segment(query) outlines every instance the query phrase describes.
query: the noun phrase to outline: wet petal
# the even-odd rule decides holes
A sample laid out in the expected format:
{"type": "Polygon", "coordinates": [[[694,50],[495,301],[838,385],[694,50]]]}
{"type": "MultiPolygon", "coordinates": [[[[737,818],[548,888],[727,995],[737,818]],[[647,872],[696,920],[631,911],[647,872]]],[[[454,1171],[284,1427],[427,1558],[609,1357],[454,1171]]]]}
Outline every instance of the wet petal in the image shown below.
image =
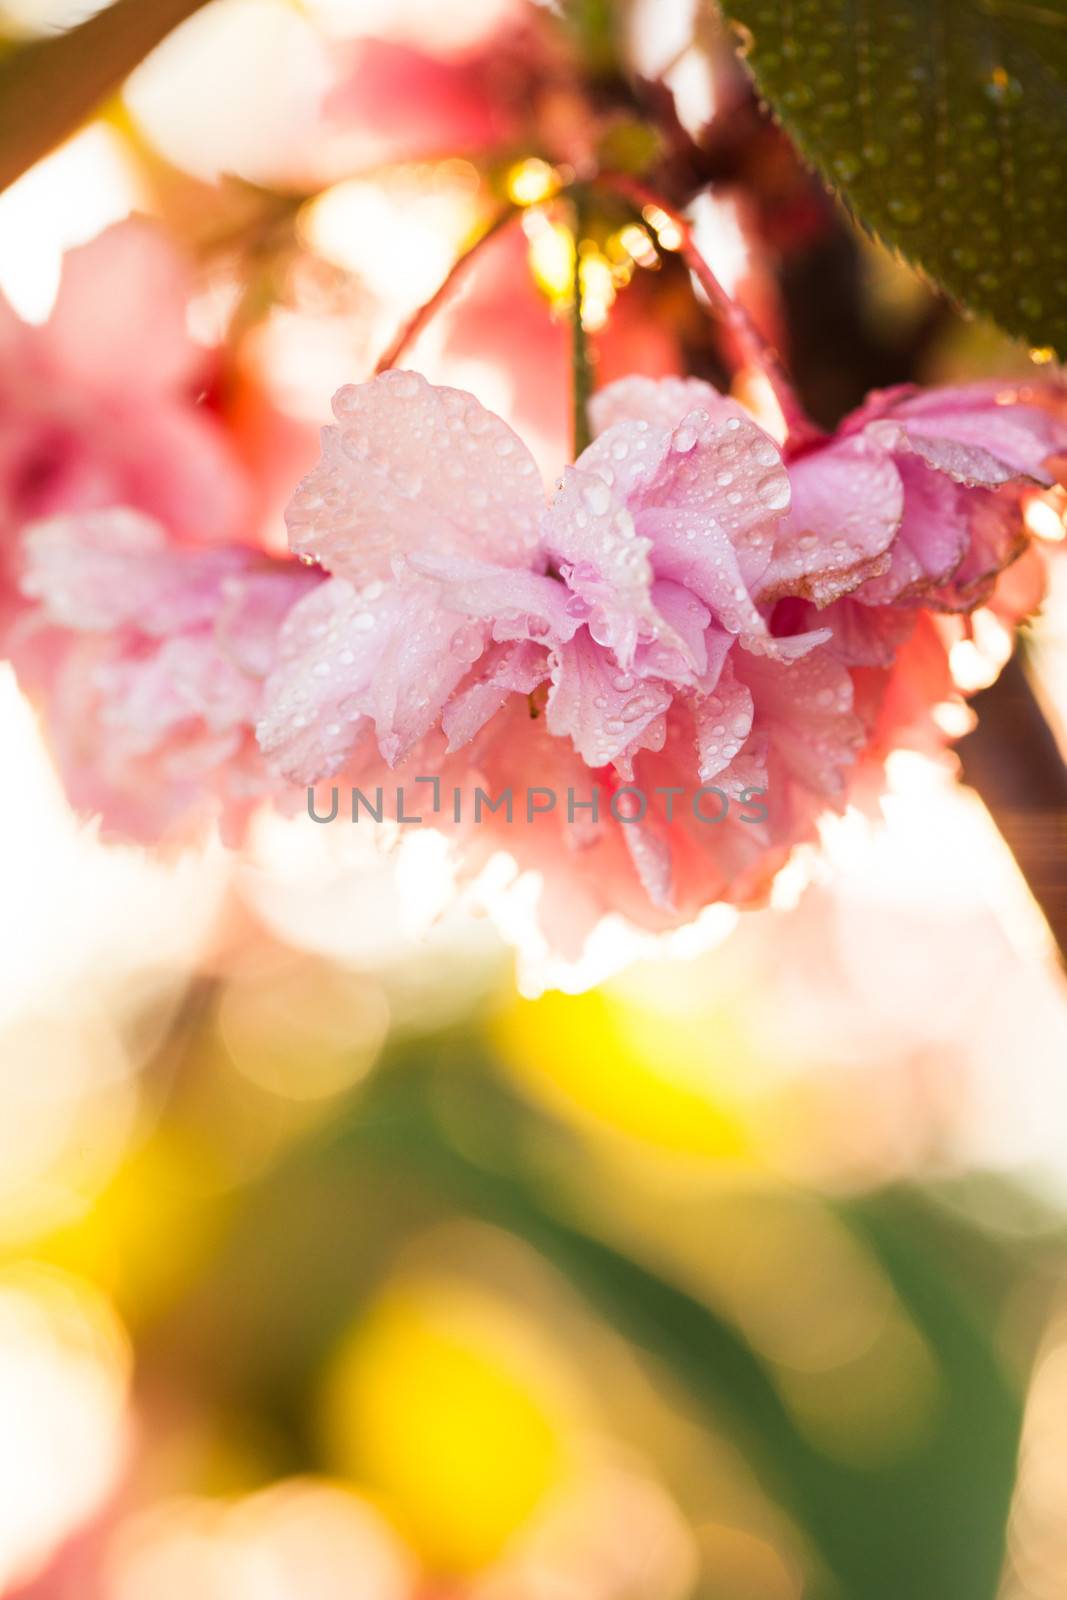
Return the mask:
{"type": "Polygon", "coordinates": [[[415,372],[390,371],[363,385],[341,389],[332,402],[337,425],[323,430],[321,461],[297,489],[286,514],[292,549],[319,561],[334,574],[358,583],[389,578],[395,558],[422,551],[481,557],[506,566],[539,567],[539,523],[544,507],[542,486],[531,453],[506,424],[464,391],[433,386],[415,372]]]}
{"type": "Polygon", "coordinates": [[[736,656],[736,672],[752,691],[761,730],[768,734],[771,750],[785,774],[818,798],[842,795],[847,772],[854,763],[864,740],[864,729],[853,708],[853,683],[847,670],[825,646],[789,663],[738,652],[736,656]]]}
{"type": "Polygon", "coordinates": [[[600,473],[579,466],[568,468],[544,522],[545,546],[572,594],[572,615],[587,622],[597,641],[613,650],[622,664],[630,665],[639,637],[653,637],[659,624],[651,598],[653,579],[650,541],[638,535],[626,505],[600,473]]]}
{"type": "Polygon", "coordinates": [[[441,555],[434,552],[414,555],[405,563],[410,570],[438,583],[442,605],[472,617],[492,622],[494,639],[501,642],[512,639],[531,639],[562,643],[571,638],[581,623],[567,608],[572,596],[562,582],[547,575],[458,556],[441,555]]]}
{"type": "Polygon", "coordinates": [[[548,654],[542,647],[524,641],[513,644],[499,645],[487,652],[473,681],[458,691],[445,709],[442,722],[450,753],[468,743],[501,708],[512,694],[529,695],[549,676],[548,654]]]}
{"type": "Polygon", "coordinates": [[[748,685],[738,680],[728,660],[712,693],[695,697],[693,708],[696,736],[699,777],[702,783],[709,783],[730,765],[739,754],[752,730],[754,710],[753,694],[748,685]]]}
{"type": "Polygon", "coordinates": [[[622,764],[642,743],[653,749],[660,734],[656,724],[670,705],[671,693],[663,685],[639,678],[620,667],[606,650],[600,648],[585,629],[560,649],[554,660],[547,712],[548,727],[555,736],[571,738],[575,749],[589,767],[598,768],[613,762],[622,764]]]}
{"type": "Polygon", "coordinates": [[[1067,425],[1050,410],[1026,403],[1026,389],[1013,389],[1002,384],[980,383],[925,391],[902,388],[876,394],[843,424],[849,432],[863,426],[891,448],[912,450],[931,466],[962,483],[992,487],[1016,477],[1029,477],[1047,485],[1053,481],[1045,466],[1049,457],[1067,449],[1067,425]]]}
{"type": "Polygon", "coordinates": [[[488,628],[442,608],[438,591],[430,583],[372,584],[360,590],[345,579],[329,579],[292,610],[282,628],[280,664],[266,683],[264,712],[256,730],[261,748],[279,770],[300,783],[316,782],[341,770],[368,720],[372,722],[381,754],[390,765],[396,764],[435,723],[448,699],[486,644],[488,628]]]}
{"type": "Polygon", "coordinates": [[[594,433],[601,434],[617,423],[635,423],[660,431],[669,431],[679,424],[688,413],[698,409],[718,417],[735,416],[747,418],[747,414],[739,403],[723,395],[710,384],[697,378],[666,377],[661,379],[634,376],[621,379],[596,392],[591,398],[589,410],[594,433]]]}
{"type": "Polygon", "coordinates": [[[862,435],[829,443],[792,462],[789,471],[793,503],[777,529],[773,558],[761,582],[760,599],[772,600],[787,594],[806,597],[821,605],[831,603],[889,564],[888,552],[901,521],[905,493],[892,456],[862,435]]]}
{"type": "Polygon", "coordinates": [[[904,510],[899,532],[891,548],[888,570],[864,583],[856,592],[856,598],[868,605],[898,604],[913,597],[919,597],[932,585],[946,582],[958,568],[970,544],[969,524],[973,494],[943,473],[932,470],[916,458],[902,457],[897,464],[904,492],[904,510]]]}

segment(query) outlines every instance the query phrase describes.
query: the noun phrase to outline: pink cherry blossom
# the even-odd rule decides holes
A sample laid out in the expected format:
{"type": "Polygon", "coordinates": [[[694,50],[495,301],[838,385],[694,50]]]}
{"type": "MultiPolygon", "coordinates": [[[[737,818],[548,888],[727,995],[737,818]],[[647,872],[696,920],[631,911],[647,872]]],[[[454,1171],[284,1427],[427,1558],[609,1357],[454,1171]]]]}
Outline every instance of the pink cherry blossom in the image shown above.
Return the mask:
{"type": "Polygon", "coordinates": [[[26,325],[0,300],[0,633],[18,605],[21,529],[41,517],[118,505],[134,506],[159,520],[178,536],[208,541],[238,535],[246,509],[247,487],[221,427],[197,400],[205,358],[186,332],[188,287],[180,259],[165,237],[148,223],[130,219],[66,256],[58,297],[49,320],[40,327],[26,325]]]}
{"type": "Polygon", "coordinates": [[[509,428],[466,393],[433,387],[413,372],[392,372],[337,396],[320,463],[299,488],[288,513],[291,546],[333,575],[291,610],[281,630],[281,658],[266,687],[259,743],[283,775],[313,785],[343,773],[356,784],[381,780],[384,761],[400,776],[433,773],[458,790],[546,785],[556,790],[691,794],[701,786],[765,797],[766,820],[708,820],[683,803],[669,816],[567,817],[561,805],[536,816],[447,821],[470,871],[499,847],[543,875],[542,915],[558,947],[575,950],[597,918],[613,908],[650,927],[673,926],[715,899],[754,900],[824,809],[845,803],[866,755],[906,729],[916,695],[928,721],[935,674],[941,699],[950,691],[944,641],[921,608],[972,604],[1019,547],[1023,488],[1052,481],[1047,463],[1067,446],[1067,431],[1051,410],[989,387],[876,396],[834,435],[787,456],[742,407],[696,379],[624,379],[595,396],[591,410],[598,435],[545,501],[531,455],[509,428]]]}
{"type": "MultiPolygon", "coordinates": [[[[294,608],[283,625],[280,664],[268,681],[259,738],[267,756],[295,782],[317,783],[341,773],[368,781],[380,757],[403,773],[438,773],[447,781],[601,789],[606,799],[626,784],[691,791],[712,784],[728,796],[768,789],[769,822],[635,819],[572,823],[563,812],[461,830],[468,863],[501,846],[563,887],[557,942],[570,946],[605,910],[617,908],[652,926],[670,926],[717,898],[751,898],[824,806],[844,794],[845,774],[863,741],[848,672],[831,651],[826,627],[775,630],[763,594],[792,498],[787,471],[775,442],[745,412],[701,385],[627,383],[605,393],[597,409],[605,428],[561,480],[549,504],[522,441],[467,393],[433,387],[414,373],[394,372],[339,394],[320,464],[300,486],[288,514],[292,547],[334,575],[294,608]]],[[[839,565],[827,539],[825,569],[839,565]]]]}
{"type": "MultiPolygon", "coordinates": [[[[872,395],[863,407],[846,418],[831,449],[859,445],[892,462],[904,488],[903,516],[885,569],[857,590],[856,599],[868,605],[920,603],[949,610],[970,610],[990,592],[997,576],[1025,547],[1022,489],[1054,483],[1056,459],[1067,450],[1067,424],[1052,405],[1038,404],[1036,391],[985,382],[925,392],[906,386],[872,395]]],[[[819,447],[807,458],[816,474],[826,469],[827,450],[819,447]]]]}
{"type": "Polygon", "coordinates": [[[22,591],[26,604],[11,634],[12,655],[21,686],[41,708],[44,730],[73,805],[90,816],[100,816],[105,833],[129,839],[180,841],[216,818],[229,839],[236,839],[247,816],[268,794],[284,804],[284,788],[264,763],[253,736],[265,678],[276,662],[279,628],[288,609],[321,580],[294,562],[265,557],[244,546],[182,547],[154,522],[135,510],[121,508],[48,519],[25,531],[22,591]]]}
{"type": "Polygon", "coordinates": [[[336,71],[323,105],[319,132],[336,170],[446,157],[517,148],[536,114],[538,96],[565,70],[550,29],[545,28],[537,7],[509,3],[478,7],[468,2],[462,10],[461,38],[444,12],[439,29],[425,13],[416,28],[404,25],[403,6],[395,7],[389,37],[363,36],[335,52],[336,71]]]}

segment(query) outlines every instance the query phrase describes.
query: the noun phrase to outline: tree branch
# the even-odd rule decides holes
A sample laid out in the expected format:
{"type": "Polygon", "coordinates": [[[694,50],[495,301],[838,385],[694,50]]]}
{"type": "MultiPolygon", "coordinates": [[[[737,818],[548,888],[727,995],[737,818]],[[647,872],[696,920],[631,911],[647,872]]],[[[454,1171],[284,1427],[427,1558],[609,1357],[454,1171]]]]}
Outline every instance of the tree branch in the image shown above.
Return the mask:
{"type": "Polygon", "coordinates": [[[28,43],[0,62],[0,191],[76,130],[106,97],[115,91],[138,64],[168,33],[202,6],[207,0],[119,0],[72,29],[28,43]]]}

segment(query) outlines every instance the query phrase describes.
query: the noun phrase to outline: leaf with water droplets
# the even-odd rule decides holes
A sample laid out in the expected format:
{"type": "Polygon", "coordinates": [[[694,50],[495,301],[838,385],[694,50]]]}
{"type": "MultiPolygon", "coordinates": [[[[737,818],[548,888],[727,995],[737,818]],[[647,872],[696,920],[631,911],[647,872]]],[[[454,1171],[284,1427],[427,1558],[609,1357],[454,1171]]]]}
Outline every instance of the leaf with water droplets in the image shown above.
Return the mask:
{"type": "Polygon", "coordinates": [[[963,304],[991,317],[1032,345],[1067,350],[1067,0],[792,0],[722,0],[724,12],[744,31],[747,58],[760,88],[809,156],[861,220],[926,271],[963,304]]]}

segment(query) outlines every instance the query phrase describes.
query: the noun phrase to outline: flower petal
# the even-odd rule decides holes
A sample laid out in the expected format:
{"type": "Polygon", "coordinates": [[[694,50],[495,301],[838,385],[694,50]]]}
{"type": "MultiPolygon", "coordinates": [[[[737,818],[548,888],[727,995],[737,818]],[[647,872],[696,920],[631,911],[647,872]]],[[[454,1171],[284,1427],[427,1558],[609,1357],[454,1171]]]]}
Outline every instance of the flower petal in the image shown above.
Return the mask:
{"type": "Polygon", "coordinates": [[[712,693],[696,697],[693,704],[699,775],[701,783],[709,783],[729,766],[739,754],[752,730],[754,711],[753,695],[748,685],[738,680],[728,660],[712,693]]]}
{"type": "Polygon", "coordinates": [[[700,409],[715,417],[738,416],[746,419],[748,415],[739,403],[723,395],[710,384],[697,378],[666,377],[658,380],[640,376],[633,376],[618,380],[593,394],[589,404],[590,417],[594,431],[598,435],[620,422],[638,423],[659,431],[672,430],[691,411],[700,409]]]}
{"type": "Polygon", "coordinates": [[[164,232],[144,218],[130,218],[109,228],[64,256],[59,292],[42,337],[52,362],[70,383],[121,396],[176,389],[201,365],[204,357],[189,335],[185,314],[189,288],[186,265],[164,232]]]}
{"type": "Polygon", "coordinates": [[[496,646],[486,653],[475,680],[459,690],[443,711],[442,722],[450,753],[469,742],[513,694],[530,695],[549,675],[548,657],[544,648],[525,641],[496,646]]]}
{"type": "Polygon", "coordinates": [[[890,551],[889,565],[885,572],[871,578],[856,591],[856,598],[869,606],[896,604],[921,596],[932,585],[946,582],[959,566],[970,544],[969,520],[975,495],[946,474],[933,470],[915,457],[901,456],[897,465],[904,492],[904,511],[899,531],[890,551]]]}
{"type": "Polygon", "coordinates": [[[661,579],[652,584],[652,599],[655,612],[664,625],[657,636],[638,646],[633,665],[633,670],[644,676],[656,676],[680,686],[703,680],[709,673],[714,680],[733,638],[712,625],[709,609],[687,589],[671,580],[661,579]]]}
{"type": "Polygon", "coordinates": [[[668,912],[674,912],[672,854],[669,842],[663,830],[645,820],[634,819],[619,825],[622,838],[641,885],[653,906],[668,912]]]}
{"type": "Polygon", "coordinates": [[[406,567],[440,585],[442,606],[493,623],[493,636],[498,642],[524,638],[561,643],[571,639],[582,622],[567,610],[571,596],[562,582],[543,574],[463,557],[427,552],[408,557],[406,567]]]}
{"type": "Polygon", "coordinates": [[[734,415],[717,418],[699,411],[691,413],[664,440],[659,459],[645,481],[629,495],[628,504],[638,532],[651,540],[656,574],[685,585],[711,608],[721,625],[732,633],[766,631],[751,596],[770,560],[774,530],[790,504],[789,479],[775,443],[755,423],[734,415]]]}
{"type": "Polygon", "coordinates": [[[344,388],[333,399],[337,426],[323,429],[321,462],[299,486],[286,513],[292,549],[319,561],[333,573],[359,583],[389,578],[395,558],[423,550],[485,558],[504,566],[539,567],[539,523],[544,507],[542,485],[530,453],[506,424],[464,391],[433,386],[415,372],[389,371],[363,385],[344,388]]]}
{"type": "Polygon", "coordinates": [[[51,622],[82,631],[107,631],[133,624],[143,633],[157,636],[211,621],[216,613],[223,579],[247,571],[255,556],[248,550],[231,546],[188,551],[174,545],[158,522],[126,507],[57,517],[33,525],[24,536],[24,567],[20,587],[27,597],[39,601],[51,622]]]}
{"type": "Polygon", "coordinates": [[[623,764],[642,743],[653,749],[660,734],[656,724],[671,704],[671,693],[662,684],[638,678],[623,669],[583,630],[555,654],[547,711],[548,728],[554,735],[571,738],[575,749],[589,767],[598,768],[612,763],[623,764]]]}
{"type": "Polygon", "coordinates": [[[790,663],[738,653],[735,666],[740,678],[752,690],[761,730],[768,734],[772,754],[781,773],[817,797],[834,797],[844,793],[846,773],[855,761],[864,739],[864,729],[853,709],[853,684],[847,669],[824,647],[790,663]]]}
{"type": "Polygon", "coordinates": [[[572,593],[571,614],[586,621],[598,642],[613,650],[623,665],[631,664],[639,637],[654,637],[659,624],[651,599],[653,576],[650,541],[638,535],[627,507],[599,471],[588,471],[582,465],[568,468],[544,521],[545,546],[572,593]]]}
{"type": "Polygon", "coordinates": [[[1026,403],[1026,392],[987,382],[949,388],[937,388],[927,391],[899,388],[871,396],[865,406],[845,420],[844,428],[851,433],[861,426],[883,439],[890,448],[912,450],[934,468],[962,483],[992,487],[1016,477],[1029,477],[1048,486],[1053,480],[1044,465],[1050,456],[1067,450],[1067,425],[1050,410],[1026,403]]]}
{"type": "Polygon", "coordinates": [[[815,449],[789,464],[792,502],[776,533],[773,558],[762,580],[760,598],[765,601],[788,595],[803,596],[822,606],[837,599],[889,564],[887,555],[902,518],[905,494],[893,458],[862,434],[815,449]]]}
{"type": "Polygon", "coordinates": [[[446,702],[486,644],[488,628],[442,608],[438,591],[430,583],[372,584],[361,591],[345,579],[331,579],[295,606],[282,628],[280,664],[265,684],[265,709],[256,731],[262,750],[285,775],[301,783],[315,782],[339,772],[359,739],[365,718],[372,720],[381,755],[394,766],[435,723],[446,702]]]}

